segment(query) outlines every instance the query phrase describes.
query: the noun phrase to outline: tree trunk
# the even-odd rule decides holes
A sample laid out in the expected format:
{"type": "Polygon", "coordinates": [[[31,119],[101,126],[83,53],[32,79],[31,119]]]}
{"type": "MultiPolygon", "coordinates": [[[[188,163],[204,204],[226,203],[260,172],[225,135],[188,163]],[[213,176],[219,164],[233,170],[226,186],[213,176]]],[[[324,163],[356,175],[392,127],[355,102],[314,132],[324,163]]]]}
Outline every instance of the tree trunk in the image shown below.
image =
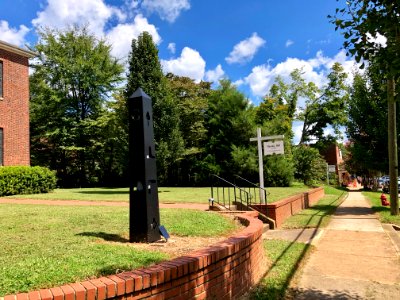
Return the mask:
{"type": "Polygon", "coordinates": [[[389,163],[390,189],[390,199],[391,215],[399,215],[398,178],[398,166],[397,143],[396,116],[396,104],[394,94],[395,96],[395,83],[393,75],[389,75],[387,82],[387,88],[388,110],[388,141],[389,163]]]}

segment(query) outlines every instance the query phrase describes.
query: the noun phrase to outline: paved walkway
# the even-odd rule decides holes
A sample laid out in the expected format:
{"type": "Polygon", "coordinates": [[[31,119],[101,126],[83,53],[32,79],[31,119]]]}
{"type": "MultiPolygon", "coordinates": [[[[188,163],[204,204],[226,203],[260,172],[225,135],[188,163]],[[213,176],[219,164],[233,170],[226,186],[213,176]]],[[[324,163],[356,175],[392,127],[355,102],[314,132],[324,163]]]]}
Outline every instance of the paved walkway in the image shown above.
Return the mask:
{"type": "MultiPolygon", "coordinates": [[[[0,198],[0,204],[4,203],[21,204],[45,205],[66,206],[119,206],[128,207],[130,202],[96,201],[91,201],[69,200],[51,200],[29,199],[22,199],[4,198],[0,198]]],[[[202,210],[209,210],[209,204],[195,203],[159,203],[159,208],[180,208],[202,210]]]]}
{"type": "Polygon", "coordinates": [[[381,225],[369,204],[360,192],[349,192],[348,198],[339,206],[327,228],[323,230],[315,244],[316,248],[311,254],[309,259],[305,264],[303,271],[294,288],[295,292],[295,299],[400,299],[400,255],[398,247],[381,225]]]}

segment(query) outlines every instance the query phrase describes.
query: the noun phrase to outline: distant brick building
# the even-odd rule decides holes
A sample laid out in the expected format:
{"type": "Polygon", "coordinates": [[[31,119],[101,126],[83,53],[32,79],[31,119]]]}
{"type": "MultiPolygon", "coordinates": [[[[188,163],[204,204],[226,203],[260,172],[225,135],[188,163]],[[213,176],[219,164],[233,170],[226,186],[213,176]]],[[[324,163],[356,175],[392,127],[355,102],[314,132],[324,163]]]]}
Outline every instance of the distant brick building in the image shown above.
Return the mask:
{"type": "Polygon", "coordinates": [[[23,165],[30,165],[29,120],[29,73],[28,60],[33,57],[35,53],[20,48],[2,41],[0,41],[0,166],[23,165]]]}
{"type": "Polygon", "coordinates": [[[322,151],[321,150],[321,154],[325,159],[329,166],[330,165],[335,166],[335,173],[338,177],[339,182],[342,183],[345,178],[344,177],[348,176],[347,172],[344,168],[344,162],[341,151],[338,146],[339,145],[333,144],[331,144],[322,151]]]}

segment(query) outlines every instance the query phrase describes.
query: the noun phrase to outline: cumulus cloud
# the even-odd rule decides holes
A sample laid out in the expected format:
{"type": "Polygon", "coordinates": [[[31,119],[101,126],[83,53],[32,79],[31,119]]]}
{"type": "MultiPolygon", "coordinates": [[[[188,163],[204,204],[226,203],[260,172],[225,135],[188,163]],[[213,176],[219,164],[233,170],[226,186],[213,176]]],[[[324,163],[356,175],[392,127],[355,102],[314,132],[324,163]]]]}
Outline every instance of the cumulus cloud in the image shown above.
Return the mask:
{"type": "Polygon", "coordinates": [[[165,73],[170,72],[176,75],[189,77],[193,79],[197,82],[199,82],[203,79],[205,72],[205,67],[206,63],[199,53],[199,52],[195,50],[188,47],[185,47],[182,51],[180,57],[175,59],[167,60],[161,60],[161,64],[165,73]]]}
{"type": "Polygon", "coordinates": [[[188,0],[143,0],[142,4],[142,8],[146,10],[150,13],[157,13],[161,19],[165,20],[171,23],[173,23],[182,11],[190,9],[190,4],[188,0]]]}
{"type": "Polygon", "coordinates": [[[258,36],[257,33],[253,33],[252,36],[242,41],[235,45],[229,56],[224,59],[230,64],[237,63],[243,63],[251,61],[254,56],[260,48],[265,44],[265,40],[258,36]]]}
{"type": "Polygon", "coordinates": [[[319,51],[314,58],[306,60],[295,58],[289,58],[273,67],[268,64],[259,65],[254,67],[251,72],[244,80],[250,87],[251,90],[254,95],[262,97],[267,93],[274,82],[276,77],[279,76],[283,78],[283,80],[289,80],[291,72],[295,69],[302,69],[304,78],[308,82],[313,81],[317,86],[322,87],[326,82],[326,76],[335,62],[341,63],[344,69],[349,75],[349,82],[351,82],[353,77],[353,71],[357,68],[354,61],[348,59],[344,51],[341,51],[333,57],[327,57],[323,55],[322,51],[319,51]]]}
{"type": "Polygon", "coordinates": [[[294,44],[294,41],[293,41],[289,39],[288,39],[285,44],[286,49],[287,48],[294,44]]]}
{"type": "Polygon", "coordinates": [[[11,44],[19,46],[23,46],[25,38],[25,35],[30,31],[29,28],[23,25],[20,26],[19,29],[14,28],[10,28],[8,22],[3,20],[0,20],[0,34],[1,40],[2,40],[11,44]]]}
{"type": "Polygon", "coordinates": [[[61,1],[57,0],[48,0],[48,3],[44,10],[39,12],[36,17],[32,22],[33,25],[37,27],[41,27],[64,28],[72,24],[87,25],[90,31],[98,35],[102,35],[105,28],[106,23],[114,17],[121,21],[126,17],[121,10],[113,6],[108,5],[102,0],[65,0],[61,1]]]}
{"type": "Polygon", "coordinates": [[[176,50],[176,44],[174,43],[169,43],[167,47],[169,51],[173,54],[175,54],[176,50]]]}
{"type": "Polygon", "coordinates": [[[141,15],[138,15],[134,18],[133,23],[119,24],[113,28],[106,34],[107,40],[112,46],[112,53],[115,57],[120,58],[126,58],[130,52],[131,42],[133,38],[137,39],[140,34],[144,31],[147,31],[152,37],[154,42],[158,45],[161,41],[161,38],[158,33],[156,27],[153,25],[148,23],[148,20],[141,15]]]}
{"type": "MultiPolygon", "coordinates": [[[[157,44],[161,43],[161,38],[155,26],[149,23],[147,19],[141,14],[136,12],[134,18],[132,15],[128,16],[122,12],[120,8],[106,4],[104,0],[65,0],[61,1],[55,0],[48,0],[47,6],[37,14],[37,18],[31,22],[36,27],[49,27],[53,28],[64,29],[72,24],[83,25],[87,25],[90,32],[101,38],[105,38],[112,46],[112,55],[120,59],[126,58],[130,50],[132,39],[138,37],[143,31],[147,31],[152,35],[153,41],[157,44]],[[117,20],[116,25],[112,25],[114,20],[117,20]]],[[[138,1],[125,2],[125,7],[132,9],[136,9],[138,5],[138,1]]]]}
{"type": "Polygon", "coordinates": [[[222,78],[225,73],[220,64],[218,64],[218,66],[213,70],[208,70],[205,74],[205,80],[210,82],[217,83],[222,78]]]}

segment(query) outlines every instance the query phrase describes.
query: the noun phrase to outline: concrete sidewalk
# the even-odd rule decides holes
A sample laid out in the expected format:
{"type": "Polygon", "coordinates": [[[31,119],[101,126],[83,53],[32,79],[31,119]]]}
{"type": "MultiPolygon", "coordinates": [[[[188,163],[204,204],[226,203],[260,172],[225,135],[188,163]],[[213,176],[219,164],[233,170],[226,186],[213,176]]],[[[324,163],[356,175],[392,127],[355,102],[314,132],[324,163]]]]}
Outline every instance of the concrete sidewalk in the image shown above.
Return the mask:
{"type": "Polygon", "coordinates": [[[294,299],[400,299],[400,253],[395,243],[384,229],[361,192],[349,192],[348,197],[337,209],[330,223],[315,244],[316,250],[312,252],[309,259],[305,264],[303,271],[293,289],[294,299]]]}

